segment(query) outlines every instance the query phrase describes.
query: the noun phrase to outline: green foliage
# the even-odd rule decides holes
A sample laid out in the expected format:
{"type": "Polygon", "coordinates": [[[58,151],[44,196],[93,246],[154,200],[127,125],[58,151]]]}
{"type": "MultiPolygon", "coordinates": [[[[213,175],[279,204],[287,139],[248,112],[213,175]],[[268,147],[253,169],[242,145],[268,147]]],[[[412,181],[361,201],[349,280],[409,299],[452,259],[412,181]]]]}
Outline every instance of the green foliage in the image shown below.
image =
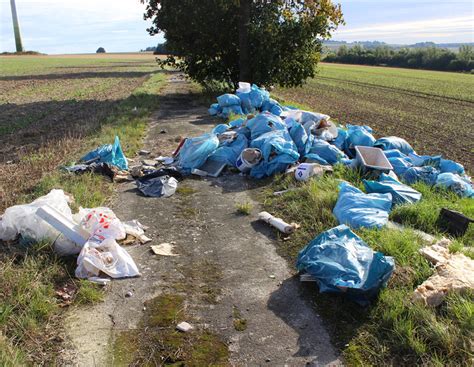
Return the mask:
{"type": "MultiPolygon", "coordinates": [[[[304,1],[300,0],[287,1],[283,0],[268,1],[251,1],[250,6],[250,16],[247,30],[248,34],[249,64],[244,67],[250,71],[250,81],[262,85],[300,86],[308,77],[313,77],[321,50],[321,39],[329,37],[330,33],[342,22],[342,13],[340,7],[327,0],[304,1]]],[[[152,34],[164,32],[167,42],[167,50],[180,58],[169,56],[166,60],[159,62],[163,65],[171,65],[183,71],[192,79],[204,85],[220,82],[232,85],[239,81],[239,47],[240,1],[206,0],[202,1],[184,0],[179,2],[167,0],[142,0],[147,3],[145,18],[153,20],[153,25],[147,30],[152,34]]]]}
{"type": "Polygon", "coordinates": [[[324,58],[324,62],[331,62],[352,64],[375,65],[383,65],[421,69],[459,71],[469,71],[474,69],[474,52],[472,47],[467,45],[460,46],[459,53],[455,53],[447,49],[432,47],[411,49],[407,48],[396,50],[387,46],[381,46],[371,49],[367,49],[360,45],[356,45],[350,49],[344,45],[339,48],[337,52],[332,52],[324,58]]]}

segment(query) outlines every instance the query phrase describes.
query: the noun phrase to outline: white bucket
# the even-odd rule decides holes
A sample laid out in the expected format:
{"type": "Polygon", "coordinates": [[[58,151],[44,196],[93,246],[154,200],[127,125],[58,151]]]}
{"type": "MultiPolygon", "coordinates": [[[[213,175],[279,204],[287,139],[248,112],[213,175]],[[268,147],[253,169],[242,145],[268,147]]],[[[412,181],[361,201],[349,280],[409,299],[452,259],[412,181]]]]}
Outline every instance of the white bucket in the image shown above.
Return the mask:
{"type": "Polygon", "coordinates": [[[248,148],[243,150],[236,162],[236,167],[242,172],[246,172],[250,171],[250,169],[259,163],[262,157],[262,152],[258,149],[250,148],[248,148]]]}

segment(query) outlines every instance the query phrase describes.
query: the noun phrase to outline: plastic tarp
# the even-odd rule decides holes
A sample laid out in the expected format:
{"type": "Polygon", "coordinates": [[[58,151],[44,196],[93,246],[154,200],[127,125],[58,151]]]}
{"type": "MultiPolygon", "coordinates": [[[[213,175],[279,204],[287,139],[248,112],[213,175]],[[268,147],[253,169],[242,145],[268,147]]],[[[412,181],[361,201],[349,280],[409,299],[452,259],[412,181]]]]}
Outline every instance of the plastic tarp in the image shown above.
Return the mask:
{"type": "Polygon", "coordinates": [[[219,147],[209,158],[209,159],[217,161],[224,162],[231,166],[235,166],[237,159],[243,150],[248,147],[248,140],[243,134],[239,134],[235,140],[228,144],[225,144],[219,147]]]}
{"type": "Polygon", "coordinates": [[[217,97],[217,100],[220,107],[225,108],[223,107],[236,106],[240,106],[241,101],[239,97],[236,95],[227,93],[217,97]]]}
{"type": "Polygon", "coordinates": [[[393,205],[400,204],[410,203],[414,203],[420,200],[422,195],[414,189],[402,183],[386,174],[382,173],[379,177],[379,181],[372,181],[364,180],[364,187],[368,193],[389,193],[392,195],[392,199],[393,205]]]}
{"type": "Polygon", "coordinates": [[[219,140],[215,134],[204,134],[198,137],[187,139],[183,145],[179,153],[178,163],[177,165],[186,173],[190,173],[192,169],[201,167],[210,155],[219,147],[219,140]]]}
{"type": "Polygon", "coordinates": [[[442,173],[438,175],[436,182],[436,186],[441,187],[447,188],[453,191],[461,197],[474,198],[474,190],[471,183],[468,179],[464,179],[460,176],[452,173],[446,172],[447,173],[442,173]]]}
{"type": "Polygon", "coordinates": [[[322,162],[324,161],[328,163],[322,163],[323,164],[327,164],[334,165],[342,159],[347,158],[345,154],[335,146],[321,139],[314,139],[311,148],[308,150],[311,156],[307,155],[306,158],[311,158],[316,160],[316,156],[320,157],[322,162]]]}
{"type": "Polygon", "coordinates": [[[111,146],[110,144],[101,146],[90,152],[81,158],[80,161],[86,162],[91,161],[108,163],[117,167],[122,170],[128,170],[128,163],[126,158],[122,150],[119,137],[116,136],[113,144],[111,146]]]}
{"type": "Polygon", "coordinates": [[[279,172],[283,172],[287,169],[288,165],[296,162],[299,158],[299,154],[296,147],[289,134],[286,130],[271,131],[260,136],[251,142],[250,147],[260,149],[262,152],[262,159],[259,164],[258,164],[252,168],[250,173],[252,177],[261,178],[272,175],[279,172]]]}
{"type": "Polygon", "coordinates": [[[343,293],[357,302],[365,304],[369,300],[376,296],[381,287],[385,286],[395,267],[394,259],[379,252],[375,252],[359,237],[344,224],[324,232],[319,235],[300,251],[297,261],[297,267],[300,272],[305,272],[316,278],[321,293],[343,293]]]}
{"type": "Polygon", "coordinates": [[[246,126],[251,132],[251,139],[253,140],[266,133],[277,130],[286,130],[286,125],[280,117],[276,116],[269,112],[262,112],[247,122],[246,126]]]}
{"type": "Polygon", "coordinates": [[[395,149],[399,150],[403,154],[407,155],[414,152],[414,150],[408,142],[402,138],[393,136],[389,136],[391,137],[384,137],[379,139],[375,141],[374,146],[374,147],[378,147],[382,149],[383,150],[390,150],[395,149]]]}
{"type": "Polygon", "coordinates": [[[392,205],[392,195],[389,193],[379,194],[375,193],[367,194],[346,182],[342,182],[339,186],[340,191],[337,202],[333,210],[333,212],[340,224],[346,224],[353,228],[367,227],[371,228],[375,227],[379,228],[387,224],[392,205]]]}

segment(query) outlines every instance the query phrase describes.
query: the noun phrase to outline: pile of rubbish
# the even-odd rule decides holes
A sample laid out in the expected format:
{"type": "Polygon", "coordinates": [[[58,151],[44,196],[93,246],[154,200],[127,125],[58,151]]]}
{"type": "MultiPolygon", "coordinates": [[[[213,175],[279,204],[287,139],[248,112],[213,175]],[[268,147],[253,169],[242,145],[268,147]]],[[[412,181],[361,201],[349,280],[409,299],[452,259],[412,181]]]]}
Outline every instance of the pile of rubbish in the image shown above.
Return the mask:
{"type": "Polygon", "coordinates": [[[103,275],[115,278],[132,277],[140,275],[138,268],[131,257],[124,248],[116,242],[126,239],[128,235],[133,236],[138,242],[145,243],[151,241],[144,233],[145,227],[135,220],[123,222],[118,219],[111,209],[103,207],[86,209],[81,207],[77,213],[73,214],[70,207],[73,199],[61,190],[53,189],[50,193],[35,200],[31,204],[18,205],[8,208],[2,216],[0,222],[0,241],[14,241],[19,235],[24,243],[36,242],[45,240],[53,243],[55,252],[62,256],[78,255],[76,273],[77,278],[84,278],[103,284],[110,280],[103,275]]]}

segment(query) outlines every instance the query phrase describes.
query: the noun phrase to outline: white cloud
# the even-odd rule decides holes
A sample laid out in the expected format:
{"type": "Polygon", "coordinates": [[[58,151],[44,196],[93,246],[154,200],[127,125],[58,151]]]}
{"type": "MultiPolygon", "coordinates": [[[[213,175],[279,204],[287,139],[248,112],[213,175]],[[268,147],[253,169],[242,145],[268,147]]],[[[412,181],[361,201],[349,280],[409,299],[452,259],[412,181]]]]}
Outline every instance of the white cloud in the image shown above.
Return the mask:
{"type": "Polygon", "coordinates": [[[428,40],[433,41],[456,37],[461,42],[474,42],[474,15],[460,17],[446,18],[404,22],[377,24],[355,27],[346,26],[339,29],[333,34],[334,38],[352,41],[374,39],[382,41],[393,41],[398,40],[403,43],[428,40]]]}

